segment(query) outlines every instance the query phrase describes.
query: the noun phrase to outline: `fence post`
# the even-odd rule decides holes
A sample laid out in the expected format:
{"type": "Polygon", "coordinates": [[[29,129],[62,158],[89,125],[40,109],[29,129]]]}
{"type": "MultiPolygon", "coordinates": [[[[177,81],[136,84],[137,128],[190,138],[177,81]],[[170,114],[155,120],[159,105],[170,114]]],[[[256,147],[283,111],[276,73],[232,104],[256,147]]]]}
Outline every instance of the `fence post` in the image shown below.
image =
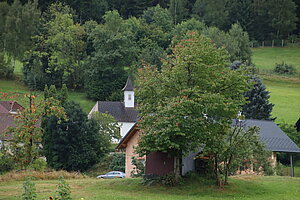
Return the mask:
{"type": "Polygon", "coordinates": [[[282,48],[284,45],[284,40],[282,40],[282,48]]]}
{"type": "Polygon", "coordinates": [[[274,46],[274,40],[272,40],[272,49],[274,46]]]}
{"type": "Polygon", "coordinates": [[[264,40],[262,43],[262,47],[264,47],[264,40]]]}

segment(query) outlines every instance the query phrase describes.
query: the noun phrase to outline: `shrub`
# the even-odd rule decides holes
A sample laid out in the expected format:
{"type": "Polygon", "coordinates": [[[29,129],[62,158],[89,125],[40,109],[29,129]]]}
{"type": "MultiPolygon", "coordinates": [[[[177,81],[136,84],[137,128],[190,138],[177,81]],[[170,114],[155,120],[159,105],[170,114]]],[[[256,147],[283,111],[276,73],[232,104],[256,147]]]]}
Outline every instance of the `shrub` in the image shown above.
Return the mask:
{"type": "Polygon", "coordinates": [[[37,197],[36,191],[35,184],[32,177],[26,177],[26,179],[24,183],[23,184],[23,192],[21,198],[23,200],[35,200],[37,197]]]}
{"type": "Polygon", "coordinates": [[[125,153],[116,153],[111,156],[113,157],[111,162],[109,166],[110,169],[116,171],[120,171],[125,172],[125,153]]]}
{"type": "Polygon", "coordinates": [[[59,179],[59,184],[57,185],[56,196],[55,200],[70,200],[72,199],[70,195],[71,193],[70,187],[69,184],[65,183],[67,182],[65,181],[63,176],[62,175],[59,179]]]}
{"type": "Polygon", "coordinates": [[[295,74],[296,72],[296,70],[294,66],[292,65],[287,64],[283,62],[280,64],[278,64],[276,63],[274,71],[277,73],[282,74],[295,74]]]}
{"type": "Polygon", "coordinates": [[[6,172],[7,172],[13,169],[14,167],[14,162],[12,156],[8,153],[7,152],[4,148],[0,148],[0,174],[6,172]]]}
{"type": "Polygon", "coordinates": [[[47,162],[42,158],[37,158],[39,159],[34,160],[31,166],[31,168],[35,170],[36,171],[42,172],[45,171],[45,170],[47,166],[47,162]]]}
{"type": "Polygon", "coordinates": [[[5,78],[9,79],[13,78],[13,71],[11,67],[9,67],[9,65],[5,58],[5,57],[4,53],[1,53],[0,51],[0,78],[5,78]]]}
{"type": "Polygon", "coordinates": [[[179,184],[182,180],[181,178],[178,180],[176,180],[175,174],[171,173],[169,174],[165,174],[167,175],[160,176],[153,174],[149,174],[143,175],[143,179],[142,184],[147,185],[147,186],[159,184],[159,185],[168,186],[174,186],[179,184]]]}
{"type": "Polygon", "coordinates": [[[132,157],[132,165],[134,165],[134,168],[132,172],[131,171],[131,176],[134,177],[142,177],[143,173],[144,175],[145,167],[144,160],[140,160],[135,157],[132,157]]]}

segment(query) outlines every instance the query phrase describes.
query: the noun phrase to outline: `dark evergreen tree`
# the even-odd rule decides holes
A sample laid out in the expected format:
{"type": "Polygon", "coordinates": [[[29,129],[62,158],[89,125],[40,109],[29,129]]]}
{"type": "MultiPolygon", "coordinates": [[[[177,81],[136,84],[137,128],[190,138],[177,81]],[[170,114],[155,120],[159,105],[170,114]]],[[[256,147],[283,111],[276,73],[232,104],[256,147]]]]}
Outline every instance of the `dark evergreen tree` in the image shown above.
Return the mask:
{"type": "Polygon", "coordinates": [[[265,86],[259,78],[255,76],[254,75],[251,79],[251,80],[254,84],[253,88],[244,94],[246,98],[249,102],[243,106],[242,114],[245,115],[246,119],[250,119],[269,120],[274,120],[274,118],[271,118],[271,114],[274,104],[270,103],[269,100],[270,96],[270,92],[266,90],[265,86]]]}
{"type": "Polygon", "coordinates": [[[43,140],[44,155],[46,156],[48,165],[55,169],[62,169],[70,171],[85,171],[93,165],[98,162],[101,157],[108,151],[108,148],[101,145],[101,138],[99,132],[99,127],[96,121],[87,119],[87,115],[83,112],[79,105],[73,102],[68,102],[63,105],[68,118],[67,120],[63,120],[58,124],[59,119],[55,117],[50,117],[43,120],[44,133],[43,140]]]}

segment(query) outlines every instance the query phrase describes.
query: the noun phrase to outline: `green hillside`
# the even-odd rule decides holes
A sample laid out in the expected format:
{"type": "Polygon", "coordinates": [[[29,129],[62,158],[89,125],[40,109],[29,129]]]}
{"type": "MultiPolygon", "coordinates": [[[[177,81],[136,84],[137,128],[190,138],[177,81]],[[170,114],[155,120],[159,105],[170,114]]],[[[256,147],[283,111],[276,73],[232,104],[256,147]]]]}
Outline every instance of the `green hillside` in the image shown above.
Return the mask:
{"type": "MultiPolygon", "coordinates": [[[[16,100],[20,102],[22,105],[26,105],[26,99],[24,98],[24,94],[33,93],[39,98],[43,98],[43,96],[42,92],[32,91],[21,82],[20,81],[12,80],[0,80],[0,92],[11,93],[17,93],[18,95],[17,99],[16,100]]],[[[94,106],[95,102],[88,99],[86,97],[85,93],[81,92],[75,92],[69,91],[69,100],[75,101],[75,102],[79,103],[83,110],[88,113],[91,109],[94,106]]]]}
{"type": "Polygon", "coordinates": [[[273,48],[268,47],[264,48],[256,48],[252,49],[253,53],[253,62],[258,68],[264,84],[267,86],[267,90],[271,92],[271,96],[270,100],[274,105],[272,116],[277,117],[276,122],[279,123],[283,122],[293,124],[299,119],[300,115],[300,81],[299,77],[300,69],[300,48],[293,48],[289,47],[279,48],[273,48]],[[291,76],[290,77],[277,75],[272,72],[276,63],[280,63],[282,62],[294,65],[297,71],[297,75],[291,76]]]}
{"type": "Polygon", "coordinates": [[[269,47],[265,47],[263,48],[256,48],[252,49],[253,54],[252,59],[255,64],[260,70],[260,72],[271,72],[274,68],[276,63],[280,63],[284,62],[288,64],[292,64],[296,69],[299,75],[300,71],[300,48],[292,47],[279,47],[273,48],[269,47]]]}

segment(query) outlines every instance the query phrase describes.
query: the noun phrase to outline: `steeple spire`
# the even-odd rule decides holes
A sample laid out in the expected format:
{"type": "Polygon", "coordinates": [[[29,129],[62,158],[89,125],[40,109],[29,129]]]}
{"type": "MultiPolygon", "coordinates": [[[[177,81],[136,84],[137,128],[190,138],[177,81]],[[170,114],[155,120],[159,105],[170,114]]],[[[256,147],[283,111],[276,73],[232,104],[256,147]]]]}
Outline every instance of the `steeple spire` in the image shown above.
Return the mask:
{"type": "Polygon", "coordinates": [[[126,84],[122,90],[123,91],[134,91],[134,87],[130,76],[128,76],[126,84]]]}

